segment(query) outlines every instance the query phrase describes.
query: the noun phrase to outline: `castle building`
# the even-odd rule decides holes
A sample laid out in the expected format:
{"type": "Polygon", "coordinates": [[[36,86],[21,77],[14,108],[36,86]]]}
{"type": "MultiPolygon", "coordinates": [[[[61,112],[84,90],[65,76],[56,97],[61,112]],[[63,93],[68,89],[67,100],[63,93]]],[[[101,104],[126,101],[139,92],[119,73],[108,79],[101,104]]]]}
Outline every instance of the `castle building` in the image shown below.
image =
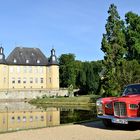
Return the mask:
{"type": "Polygon", "coordinates": [[[17,47],[13,50],[7,58],[5,58],[4,51],[3,47],[0,47],[0,91],[8,91],[19,90],[17,91],[24,90],[59,90],[59,64],[57,58],[55,54],[55,50],[53,48],[51,51],[51,56],[48,58],[43,54],[39,48],[33,48],[17,47]]]}

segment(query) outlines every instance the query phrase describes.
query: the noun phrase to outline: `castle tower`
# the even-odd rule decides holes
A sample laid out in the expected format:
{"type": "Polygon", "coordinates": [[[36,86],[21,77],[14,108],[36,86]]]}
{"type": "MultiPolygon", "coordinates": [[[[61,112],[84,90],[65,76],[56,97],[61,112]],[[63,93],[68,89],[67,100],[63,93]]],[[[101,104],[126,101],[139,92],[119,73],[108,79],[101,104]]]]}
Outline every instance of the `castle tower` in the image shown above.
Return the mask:
{"type": "Polygon", "coordinates": [[[47,87],[50,89],[58,90],[59,88],[59,63],[57,58],[55,54],[55,50],[53,48],[51,51],[51,55],[49,59],[47,75],[48,75],[48,80],[47,78],[48,83],[47,81],[47,87]]]}
{"type": "Polygon", "coordinates": [[[0,50],[0,63],[4,63],[4,65],[6,61],[5,60],[4,49],[1,45],[0,50]]]}
{"type": "Polygon", "coordinates": [[[1,45],[0,50],[0,90],[3,90],[1,91],[9,89],[8,88],[8,79],[9,81],[8,76],[8,65],[7,67],[4,53],[4,49],[1,45]]]}

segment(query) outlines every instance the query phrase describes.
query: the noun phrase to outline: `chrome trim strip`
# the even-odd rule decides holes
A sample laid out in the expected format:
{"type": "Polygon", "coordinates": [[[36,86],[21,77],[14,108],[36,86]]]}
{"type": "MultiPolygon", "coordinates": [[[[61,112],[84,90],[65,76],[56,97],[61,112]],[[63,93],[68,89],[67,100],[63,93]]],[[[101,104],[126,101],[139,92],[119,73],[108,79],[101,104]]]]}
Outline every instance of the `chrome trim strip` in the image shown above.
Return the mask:
{"type": "MultiPolygon", "coordinates": [[[[131,122],[140,122],[140,117],[132,117],[134,118],[130,117],[132,118],[118,118],[119,119],[124,119],[131,122]]],[[[111,119],[111,121],[114,117],[115,119],[116,117],[109,115],[97,115],[98,118],[103,119],[111,119]]]]}

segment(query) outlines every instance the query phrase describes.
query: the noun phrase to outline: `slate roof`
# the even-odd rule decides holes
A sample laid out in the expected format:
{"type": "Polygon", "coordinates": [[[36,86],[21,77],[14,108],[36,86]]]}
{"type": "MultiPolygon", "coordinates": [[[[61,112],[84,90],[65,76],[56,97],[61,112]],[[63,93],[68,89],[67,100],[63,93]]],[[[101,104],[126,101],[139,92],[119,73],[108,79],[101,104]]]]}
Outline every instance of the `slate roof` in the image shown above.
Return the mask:
{"type": "Polygon", "coordinates": [[[0,59],[0,64],[7,64],[6,60],[4,59],[0,59]]]}
{"type": "Polygon", "coordinates": [[[48,65],[59,65],[59,64],[58,60],[56,56],[51,56],[48,61],[48,65]]]}
{"type": "Polygon", "coordinates": [[[41,52],[39,48],[30,48],[20,47],[16,47],[10,54],[7,58],[6,60],[7,64],[12,65],[29,65],[40,66],[44,66],[48,65],[48,60],[45,55],[41,52]]]}
{"type": "Polygon", "coordinates": [[[57,58],[55,54],[55,50],[53,48],[51,51],[51,55],[49,59],[48,60],[48,65],[59,65],[58,59],[57,58]]]}

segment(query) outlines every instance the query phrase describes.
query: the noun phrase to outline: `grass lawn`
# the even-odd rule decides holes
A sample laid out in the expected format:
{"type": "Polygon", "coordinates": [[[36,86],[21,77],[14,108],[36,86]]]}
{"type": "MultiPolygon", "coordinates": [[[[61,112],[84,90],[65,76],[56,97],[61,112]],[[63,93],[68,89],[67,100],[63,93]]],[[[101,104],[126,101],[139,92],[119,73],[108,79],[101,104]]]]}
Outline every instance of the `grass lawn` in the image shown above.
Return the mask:
{"type": "Polygon", "coordinates": [[[86,95],[86,96],[70,97],[57,97],[51,98],[47,97],[43,98],[39,98],[31,100],[30,103],[35,104],[60,104],[64,105],[62,104],[69,105],[82,105],[95,104],[95,101],[97,97],[96,95],[86,95]]]}

